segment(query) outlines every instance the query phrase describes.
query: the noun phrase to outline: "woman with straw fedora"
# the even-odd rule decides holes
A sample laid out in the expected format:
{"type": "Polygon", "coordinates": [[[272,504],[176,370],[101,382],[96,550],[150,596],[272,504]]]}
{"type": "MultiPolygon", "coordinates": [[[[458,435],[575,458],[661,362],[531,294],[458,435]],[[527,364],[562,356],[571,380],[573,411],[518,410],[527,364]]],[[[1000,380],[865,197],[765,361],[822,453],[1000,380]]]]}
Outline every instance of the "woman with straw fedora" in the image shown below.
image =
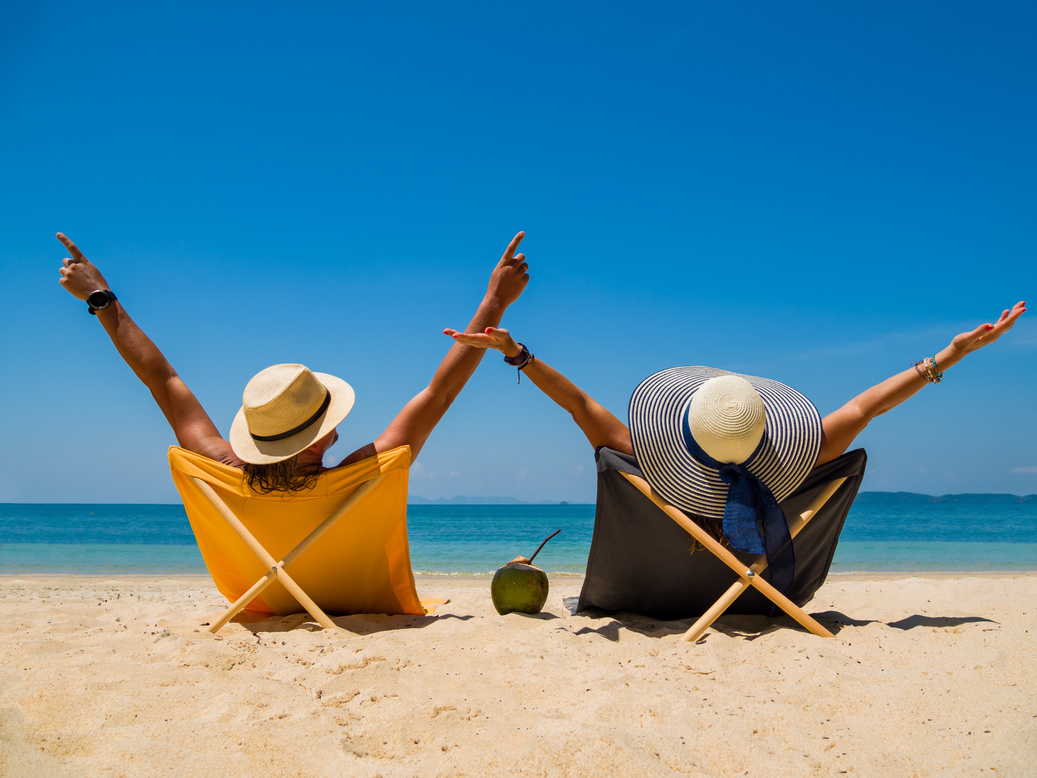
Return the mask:
{"type": "MultiPolygon", "coordinates": [[[[323,455],[339,437],[336,429],[353,407],[354,391],[343,379],[296,364],[272,365],[253,377],[245,387],[242,406],[232,424],[229,440],[224,439],[200,403],[161,352],[130,317],[99,270],[62,232],[56,235],[72,256],[63,259],[60,282],[71,295],[87,303],[88,311],[101,323],[122,357],[151,392],[173,430],[180,447],[244,471],[251,487],[259,492],[294,491],[312,486],[324,470],[323,455]]],[[[396,447],[410,445],[412,461],[480,363],[484,350],[455,342],[446,355],[428,385],[407,403],[376,440],[358,448],[335,467],[342,467],[396,447]]],[[[521,294],[530,279],[524,254],[515,253],[525,233],[518,232],[491,273],[487,291],[468,328],[480,332],[499,325],[505,311],[521,294]]]]}
{"type": "Polygon", "coordinates": [[[705,367],[675,367],[650,375],[635,390],[629,403],[629,427],[553,368],[534,356],[505,329],[443,331],[457,342],[502,351],[508,364],[516,367],[556,403],[569,412],[594,448],[607,447],[635,457],[651,487],[673,505],[707,521],[704,526],[725,538],[734,549],[749,553],[767,553],[777,589],[791,582],[791,549],[788,526],[778,503],[794,492],[814,467],[838,458],[873,419],[907,400],[929,383],[939,383],[944,372],[972,352],[990,344],[1008,331],[1025,311],[1025,302],[1019,302],[997,320],[956,336],[946,348],[861,393],[838,410],[822,418],[811,402],[793,388],[772,380],[705,367]]]}

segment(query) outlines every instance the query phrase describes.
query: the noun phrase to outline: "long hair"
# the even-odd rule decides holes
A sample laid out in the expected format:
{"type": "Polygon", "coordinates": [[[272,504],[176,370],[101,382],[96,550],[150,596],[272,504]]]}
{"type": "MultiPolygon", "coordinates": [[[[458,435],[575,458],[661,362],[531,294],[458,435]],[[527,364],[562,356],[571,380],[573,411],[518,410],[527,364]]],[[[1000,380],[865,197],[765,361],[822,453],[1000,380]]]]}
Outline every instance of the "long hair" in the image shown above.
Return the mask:
{"type": "Polygon", "coordinates": [[[265,494],[276,492],[292,493],[314,488],[321,473],[321,467],[300,468],[297,455],[288,459],[270,464],[258,464],[244,463],[242,468],[249,488],[258,493],[265,494]]]}
{"type": "MultiPolygon", "coordinates": [[[[721,521],[714,520],[693,515],[688,517],[706,532],[711,538],[719,543],[723,546],[730,548],[730,542],[724,534],[721,521]]],[[[696,539],[692,544],[692,553],[699,550],[706,550],[704,545],[696,539]]]]}

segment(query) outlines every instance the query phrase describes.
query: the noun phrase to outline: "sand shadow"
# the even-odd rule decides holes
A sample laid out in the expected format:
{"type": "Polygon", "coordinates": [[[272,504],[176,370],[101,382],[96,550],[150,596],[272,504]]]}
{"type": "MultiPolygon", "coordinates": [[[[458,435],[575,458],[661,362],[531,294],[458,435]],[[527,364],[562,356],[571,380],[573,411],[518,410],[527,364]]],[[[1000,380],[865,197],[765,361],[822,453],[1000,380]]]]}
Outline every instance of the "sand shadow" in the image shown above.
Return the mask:
{"type": "Polygon", "coordinates": [[[562,617],[550,612],[542,611],[534,614],[524,613],[516,611],[512,611],[502,616],[509,618],[513,616],[523,617],[530,620],[549,621],[557,619],[562,617]]]}
{"type": "MultiPolygon", "coordinates": [[[[659,620],[631,612],[610,613],[594,609],[588,609],[572,615],[594,619],[610,619],[607,623],[597,627],[586,626],[572,633],[576,635],[596,635],[618,643],[621,630],[627,630],[651,638],[661,638],[687,633],[698,617],[676,620],[659,620]]],[[[746,614],[725,614],[715,621],[706,633],[694,642],[702,643],[714,632],[729,637],[752,641],[779,630],[790,629],[808,632],[788,615],[769,616],[746,614]]],[[[836,611],[810,614],[834,634],[838,634],[842,628],[849,626],[862,626],[876,622],[852,619],[836,611]]]]}
{"type": "MultiPolygon", "coordinates": [[[[857,619],[837,611],[826,611],[809,614],[837,637],[844,629],[864,627],[874,624],[881,624],[898,630],[907,630],[919,627],[940,628],[951,628],[971,623],[999,623],[983,617],[929,617],[916,614],[894,622],[886,622],[876,619],[857,619]]],[[[785,614],[780,614],[773,617],[724,615],[712,625],[711,630],[735,637],[752,640],[779,629],[787,628],[807,631],[793,619],[785,614]]]]}
{"type": "MultiPolygon", "coordinates": [[[[797,631],[806,634],[811,634],[808,630],[786,614],[781,613],[774,615],[742,614],[725,614],[718,618],[694,643],[699,644],[705,642],[711,634],[718,634],[730,638],[736,638],[747,641],[753,641],[774,633],[786,630],[797,631]]],[[[838,635],[842,628],[849,626],[861,626],[870,622],[853,620],[837,612],[826,612],[809,614],[834,635],[838,635]]],[[[693,625],[696,619],[692,618],[685,621],[684,632],[693,625]]]]}
{"type": "Polygon", "coordinates": [[[608,613],[594,609],[581,611],[577,616],[590,619],[608,619],[606,623],[595,627],[587,626],[571,632],[576,636],[597,635],[613,642],[619,642],[621,631],[625,630],[653,638],[661,638],[686,632],[695,620],[662,621],[631,612],[608,613]]]}
{"type": "Polygon", "coordinates": [[[882,622],[876,619],[857,619],[846,615],[838,611],[826,611],[817,613],[811,615],[830,630],[834,634],[838,634],[843,629],[847,627],[862,627],[882,622]]]}
{"type": "Polygon", "coordinates": [[[1000,623],[984,617],[930,617],[916,614],[894,622],[888,622],[887,626],[902,630],[908,630],[920,627],[925,627],[937,629],[944,628],[952,628],[966,624],[981,623],[1000,625],[1000,623]]]}
{"type": "MultiPolygon", "coordinates": [[[[464,621],[471,620],[472,616],[460,616],[452,614],[428,615],[423,616],[402,614],[398,615],[370,614],[331,617],[332,622],[345,633],[356,636],[363,636],[390,631],[417,629],[422,629],[438,621],[450,619],[464,621]]],[[[308,614],[302,613],[285,616],[273,616],[265,617],[259,614],[248,614],[244,612],[235,617],[231,622],[245,628],[254,635],[303,631],[318,632],[324,629],[308,614]]]]}

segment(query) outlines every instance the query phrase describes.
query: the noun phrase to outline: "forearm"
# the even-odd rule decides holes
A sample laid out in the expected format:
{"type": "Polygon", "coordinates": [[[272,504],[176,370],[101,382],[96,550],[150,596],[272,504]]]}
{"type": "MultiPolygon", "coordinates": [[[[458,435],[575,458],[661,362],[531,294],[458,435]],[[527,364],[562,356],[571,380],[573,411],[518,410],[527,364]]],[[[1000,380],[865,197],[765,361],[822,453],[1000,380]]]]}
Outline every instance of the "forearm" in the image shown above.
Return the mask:
{"type": "MultiPolygon", "coordinates": [[[[817,464],[821,464],[836,458],[846,451],[856,438],[874,418],[887,412],[906,401],[920,391],[929,381],[913,366],[860,393],[838,410],[825,417],[822,423],[823,441],[817,464]]],[[[937,369],[941,372],[956,364],[967,354],[952,344],[935,354],[937,369]]]]}
{"type": "Polygon", "coordinates": [[[586,415],[587,409],[593,405],[598,405],[589,395],[566,377],[541,359],[535,358],[522,370],[523,375],[528,379],[558,405],[572,415],[577,421],[581,417],[586,415]]]}
{"type": "MultiPolygon", "coordinates": [[[[611,413],[559,372],[541,360],[534,357],[523,360],[521,369],[528,379],[558,405],[568,411],[594,448],[606,446],[628,454],[633,452],[628,428],[611,413]]],[[[458,342],[484,349],[492,348],[504,354],[506,358],[513,360],[523,354],[522,348],[506,329],[471,327],[466,333],[448,329],[443,332],[458,342]]]]}
{"type": "Polygon", "coordinates": [[[198,401],[159,349],[132,319],[118,301],[97,313],[98,318],[124,360],[150,392],[173,430],[180,446],[208,457],[235,466],[239,463],[198,401]]]}
{"type": "Polygon", "coordinates": [[[628,428],[616,417],[562,374],[538,358],[534,358],[522,371],[525,376],[559,406],[568,412],[587,438],[592,447],[606,446],[632,455],[632,447],[628,428]]]}
{"type": "MultiPolygon", "coordinates": [[[[413,458],[417,456],[425,441],[476,370],[483,356],[483,350],[455,341],[440,364],[429,384],[408,403],[373,444],[375,451],[383,451],[395,446],[410,445],[413,458]]],[[[500,322],[507,307],[519,297],[529,280],[524,255],[515,253],[525,233],[520,232],[512,240],[491,274],[486,293],[468,327],[480,331],[496,327],[500,322]]]]}
{"type": "MultiPolygon", "coordinates": [[[[447,408],[454,401],[478,367],[486,350],[455,342],[441,362],[426,391],[440,404],[447,408]]],[[[466,331],[482,331],[489,327],[498,327],[508,306],[500,299],[488,294],[481,302],[466,331]]]]}
{"type": "MultiPolygon", "coordinates": [[[[851,403],[859,414],[869,421],[901,404],[925,387],[928,381],[915,367],[911,367],[870,388],[856,397],[851,403]]],[[[959,362],[965,355],[951,344],[935,354],[936,366],[941,373],[959,362]]]]}
{"type": "MultiPolygon", "coordinates": [[[[196,398],[176,373],[164,355],[136,324],[117,300],[110,300],[108,306],[94,310],[96,315],[123,359],[150,391],[173,430],[180,446],[227,464],[237,465],[238,461],[196,398]]],[[[78,300],[88,301],[92,292],[110,289],[103,275],[63,233],[56,234],[73,256],[63,259],[60,284],[78,300]]]]}
{"type": "Polygon", "coordinates": [[[162,353],[132,319],[118,300],[105,309],[97,312],[97,317],[106,331],[120,355],[141,381],[154,393],[176,376],[176,372],[162,353]]]}
{"type": "MultiPolygon", "coordinates": [[[[859,417],[858,421],[861,429],[873,418],[890,410],[911,397],[927,383],[927,379],[912,367],[873,387],[852,400],[843,410],[859,417]]],[[[1012,327],[1026,309],[1026,301],[1021,301],[1011,308],[1004,310],[996,324],[984,324],[971,331],[959,334],[943,349],[934,355],[935,363],[934,370],[941,373],[960,362],[967,355],[994,342],[1012,327]]]]}

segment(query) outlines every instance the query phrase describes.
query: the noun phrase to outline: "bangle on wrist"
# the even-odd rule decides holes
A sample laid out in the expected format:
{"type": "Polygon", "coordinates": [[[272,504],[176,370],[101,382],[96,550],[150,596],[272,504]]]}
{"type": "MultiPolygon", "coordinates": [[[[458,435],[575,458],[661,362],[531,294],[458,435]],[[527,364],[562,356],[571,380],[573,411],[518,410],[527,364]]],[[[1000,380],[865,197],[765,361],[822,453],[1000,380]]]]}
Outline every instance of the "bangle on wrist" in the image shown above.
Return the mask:
{"type": "Polygon", "coordinates": [[[521,383],[521,371],[533,361],[534,356],[523,343],[517,343],[521,350],[515,357],[509,357],[505,356],[504,360],[506,364],[516,367],[518,375],[518,383],[521,383]]]}
{"type": "Polygon", "coordinates": [[[929,383],[940,383],[944,374],[938,370],[935,354],[932,357],[923,359],[913,364],[917,373],[929,383]]]}

